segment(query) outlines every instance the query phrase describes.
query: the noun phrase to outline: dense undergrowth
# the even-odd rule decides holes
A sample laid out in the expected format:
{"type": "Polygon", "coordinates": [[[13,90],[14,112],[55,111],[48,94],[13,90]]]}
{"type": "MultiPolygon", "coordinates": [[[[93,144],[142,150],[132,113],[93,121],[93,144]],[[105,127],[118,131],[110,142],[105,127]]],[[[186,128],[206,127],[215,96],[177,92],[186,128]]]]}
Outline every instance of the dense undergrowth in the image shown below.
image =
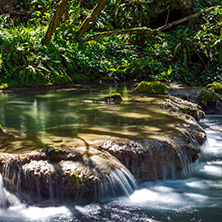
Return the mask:
{"type": "MultiPolygon", "coordinates": [[[[45,46],[41,42],[45,34],[56,5],[56,1],[37,0],[29,1],[24,0],[18,2],[20,8],[32,12],[26,21],[8,14],[0,14],[0,86],[43,86],[59,84],[66,84],[91,80],[113,80],[118,81],[138,79],[172,81],[192,85],[206,85],[214,81],[222,82],[222,8],[217,8],[209,13],[159,34],[142,35],[120,35],[107,37],[82,44],[75,41],[74,36],[81,22],[89,13],[96,1],[87,0],[83,1],[72,0],[69,4],[69,8],[60,27],[56,31],[50,44],[45,46]]],[[[91,29],[86,35],[90,35],[102,31],[143,26],[149,22],[148,10],[149,6],[148,1],[110,0],[105,9],[91,29]]],[[[213,5],[219,5],[222,1],[202,1],[194,0],[194,13],[213,5]]]]}

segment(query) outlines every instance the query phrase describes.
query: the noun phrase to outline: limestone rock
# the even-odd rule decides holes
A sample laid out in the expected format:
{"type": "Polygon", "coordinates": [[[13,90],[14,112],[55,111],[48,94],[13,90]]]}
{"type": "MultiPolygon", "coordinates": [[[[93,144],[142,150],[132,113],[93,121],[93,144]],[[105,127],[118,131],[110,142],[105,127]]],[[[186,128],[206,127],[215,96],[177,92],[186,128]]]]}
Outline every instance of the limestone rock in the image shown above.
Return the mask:
{"type": "Polygon", "coordinates": [[[98,102],[107,103],[114,104],[118,104],[122,102],[122,97],[120,93],[113,93],[103,98],[97,100],[93,100],[93,102],[98,102]]]}
{"type": "Polygon", "coordinates": [[[185,170],[183,177],[190,176],[188,165],[186,167],[183,161],[191,163],[196,161],[200,152],[200,146],[205,142],[206,138],[204,130],[197,124],[193,123],[194,124],[179,124],[174,127],[181,131],[177,136],[173,136],[171,140],[166,141],[150,140],[142,140],[124,139],[116,141],[114,140],[110,140],[103,144],[102,148],[106,150],[114,156],[129,169],[129,170],[134,176],[138,182],[144,182],[149,180],[168,179],[173,179],[177,178],[181,176],[181,170],[185,170]]]}
{"type": "Polygon", "coordinates": [[[68,152],[61,152],[61,158],[57,158],[52,161],[46,153],[42,151],[29,154],[12,154],[2,153],[0,157],[0,172],[1,172],[6,185],[8,189],[14,192],[17,192],[26,200],[33,196],[38,199],[52,198],[67,199],[74,199],[84,201],[95,200],[99,194],[97,191],[100,184],[105,179],[115,170],[124,168],[124,166],[117,160],[106,153],[97,149],[90,147],[83,156],[78,153],[68,152]]]}
{"type": "Polygon", "coordinates": [[[207,113],[217,113],[222,111],[222,99],[221,95],[217,93],[209,86],[211,86],[210,84],[207,88],[187,87],[177,86],[179,87],[171,87],[171,89],[170,94],[174,96],[179,97],[183,99],[197,104],[202,107],[203,111],[207,113]]]}

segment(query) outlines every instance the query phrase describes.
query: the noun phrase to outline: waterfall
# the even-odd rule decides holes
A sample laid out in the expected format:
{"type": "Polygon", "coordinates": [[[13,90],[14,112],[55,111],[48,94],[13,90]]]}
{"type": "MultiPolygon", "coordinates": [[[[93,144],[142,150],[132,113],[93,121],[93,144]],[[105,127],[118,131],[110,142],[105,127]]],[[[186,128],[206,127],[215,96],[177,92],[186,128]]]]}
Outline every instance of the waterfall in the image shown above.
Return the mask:
{"type": "Polygon", "coordinates": [[[131,174],[127,168],[123,167],[124,168],[113,170],[110,174],[105,176],[99,184],[98,187],[97,195],[97,199],[101,201],[120,196],[128,196],[133,193],[137,185],[136,181],[132,174],[131,174]]]}

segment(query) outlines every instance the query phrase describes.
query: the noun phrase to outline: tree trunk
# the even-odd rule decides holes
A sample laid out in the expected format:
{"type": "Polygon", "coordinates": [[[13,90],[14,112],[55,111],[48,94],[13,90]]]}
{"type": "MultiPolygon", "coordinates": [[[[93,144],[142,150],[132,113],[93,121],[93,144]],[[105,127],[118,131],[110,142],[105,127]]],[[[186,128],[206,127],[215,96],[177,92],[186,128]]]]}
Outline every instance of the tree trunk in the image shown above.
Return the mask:
{"type": "Polygon", "coordinates": [[[52,19],[49,25],[48,29],[44,38],[42,41],[43,44],[49,44],[51,40],[53,34],[55,30],[59,25],[61,21],[62,17],[63,13],[64,14],[66,6],[68,2],[68,0],[61,0],[52,19]]]}
{"type": "Polygon", "coordinates": [[[96,5],[89,16],[88,15],[86,19],[85,19],[77,32],[75,37],[76,41],[80,41],[80,39],[83,35],[86,31],[87,32],[101,12],[105,6],[108,1],[109,0],[100,0],[96,5]]]}

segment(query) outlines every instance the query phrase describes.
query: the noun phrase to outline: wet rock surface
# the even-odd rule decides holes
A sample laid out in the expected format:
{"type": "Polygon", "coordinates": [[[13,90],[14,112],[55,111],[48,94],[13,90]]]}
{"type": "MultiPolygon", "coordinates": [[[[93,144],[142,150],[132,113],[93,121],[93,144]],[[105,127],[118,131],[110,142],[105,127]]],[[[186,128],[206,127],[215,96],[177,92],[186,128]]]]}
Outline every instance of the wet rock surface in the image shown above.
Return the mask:
{"type": "Polygon", "coordinates": [[[85,155],[79,152],[61,151],[56,158],[49,157],[44,151],[41,151],[28,154],[12,154],[2,153],[0,157],[0,169],[7,188],[13,192],[17,192],[21,195],[23,199],[30,200],[31,198],[40,199],[50,198],[53,199],[59,199],[88,201],[97,199],[99,194],[98,189],[99,186],[107,176],[111,174],[114,170],[124,168],[122,164],[114,158],[113,158],[108,154],[92,147],[88,148],[90,149],[84,151],[85,155]]]}
{"type": "Polygon", "coordinates": [[[181,98],[184,100],[191,101],[189,102],[195,103],[202,107],[203,111],[206,113],[221,113],[222,111],[222,99],[221,95],[216,92],[211,88],[188,87],[177,86],[174,86],[172,87],[171,88],[171,93],[169,93],[173,96],[181,98]]]}

